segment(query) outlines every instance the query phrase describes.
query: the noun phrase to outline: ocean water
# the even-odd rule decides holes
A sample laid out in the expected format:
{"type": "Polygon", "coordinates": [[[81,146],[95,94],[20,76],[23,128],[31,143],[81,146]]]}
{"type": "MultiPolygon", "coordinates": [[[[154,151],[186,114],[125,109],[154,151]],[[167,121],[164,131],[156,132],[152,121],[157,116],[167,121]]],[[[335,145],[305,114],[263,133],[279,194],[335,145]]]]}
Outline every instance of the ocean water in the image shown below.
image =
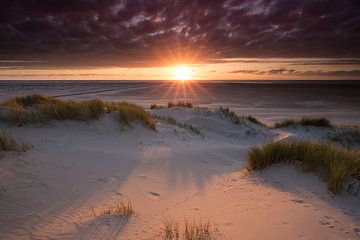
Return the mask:
{"type": "Polygon", "coordinates": [[[239,114],[253,115],[268,123],[272,123],[279,120],[289,118],[296,118],[304,116],[324,116],[339,124],[355,124],[360,125],[360,81],[244,81],[190,82],[183,84],[179,82],[165,81],[0,81],[0,101],[15,96],[38,93],[57,97],[63,99],[72,99],[79,100],[95,98],[110,101],[130,101],[148,108],[152,104],[166,104],[170,101],[184,100],[189,101],[194,105],[214,109],[221,106],[230,108],[239,114]]]}

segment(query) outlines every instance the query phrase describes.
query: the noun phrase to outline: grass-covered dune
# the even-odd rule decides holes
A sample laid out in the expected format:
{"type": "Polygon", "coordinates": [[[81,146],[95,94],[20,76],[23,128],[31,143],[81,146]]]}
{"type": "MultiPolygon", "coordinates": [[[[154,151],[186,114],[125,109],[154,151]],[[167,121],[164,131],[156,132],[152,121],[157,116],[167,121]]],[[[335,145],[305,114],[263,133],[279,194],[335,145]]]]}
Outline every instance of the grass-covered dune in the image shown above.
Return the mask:
{"type": "Polygon", "coordinates": [[[304,117],[298,120],[288,119],[274,124],[274,128],[283,128],[288,127],[293,125],[308,126],[327,127],[332,127],[332,126],[331,122],[327,119],[322,117],[304,117]]]}
{"type": "Polygon", "coordinates": [[[171,102],[168,102],[167,106],[163,105],[152,104],[150,107],[150,109],[154,110],[159,109],[172,108],[176,107],[185,108],[193,108],[193,106],[191,102],[185,101],[179,101],[175,102],[169,101],[171,102]]]}
{"type": "Polygon", "coordinates": [[[98,119],[106,113],[114,112],[118,112],[119,122],[123,125],[130,126],[132,122],[139,121],[143,123],[151,129],[155,129],[155,124],[150,114],[146,112],[143,108],[134,104],[126,102],[106,102],[96,99],[82,101],[62,100],[37,94],[12,98],[1,103],[1,113],[0,120],[20,125],[35,123],[45,123],[54,120],[70,120],[89,121],[98,119]]]}
{"type": "Polygon", "coordinates": [[[347,178],[352,177],[360,180],[360,152],[356,150],[352,150],[336,146],[326,143],[315,143],[308,141],[297,141],[279,142],[273,142],[266,144],[262,147],[253,147],[248,152],[249,167],[253,170],[260,170],[270,166],[270,165],[282,162],[295,164],[301,167],[305,171],[315,171],[320,173],[328,183],[328,188],[331,192],[336,193],[340,191],[347,178]]]}

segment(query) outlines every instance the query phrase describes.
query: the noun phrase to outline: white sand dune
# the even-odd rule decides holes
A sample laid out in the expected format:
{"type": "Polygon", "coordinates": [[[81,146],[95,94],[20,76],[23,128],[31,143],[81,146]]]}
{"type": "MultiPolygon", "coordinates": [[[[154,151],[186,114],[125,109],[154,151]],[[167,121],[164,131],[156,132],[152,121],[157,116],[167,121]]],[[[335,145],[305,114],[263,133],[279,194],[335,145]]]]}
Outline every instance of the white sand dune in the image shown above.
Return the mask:
{"type": "Polygon", "coordinates": [[[360,239],[360,198],[344,193],[336,197],[328,193],[326,187],[317,174],[303,173],[293,167],[280,165],[261,172],[248,173],[245,169],[247,148],[275,139],[281,139],[289,137],[314,138],[319,135],[316,129],[305,131],[301,129],[271,130],[250,123],[235,125],[218,113],[205,110],[175,108],[153,111],[156,115],[172,116],[180,122],[190,123],[204,132],[205,138],[186,130],[159,121],[156,132],[137,124],[133,129],[121,130],[114,114],[109,114],[97,122],[86,123],[73,121],[55,122],[48,126],[37,127],[33,126],[19,127],[2,124],[2,129],[34,145],[33,149],[21,155],[7,154],[0,159],[0,239],[160,239],[165,220],[175,220],[181,223],[185,219],[209,218],[218,225],[224,239],[360,239]],[[96,212],[120,200],[130,200],[135,209],[135,214],[130,217],[99,216],[96,212]]]}

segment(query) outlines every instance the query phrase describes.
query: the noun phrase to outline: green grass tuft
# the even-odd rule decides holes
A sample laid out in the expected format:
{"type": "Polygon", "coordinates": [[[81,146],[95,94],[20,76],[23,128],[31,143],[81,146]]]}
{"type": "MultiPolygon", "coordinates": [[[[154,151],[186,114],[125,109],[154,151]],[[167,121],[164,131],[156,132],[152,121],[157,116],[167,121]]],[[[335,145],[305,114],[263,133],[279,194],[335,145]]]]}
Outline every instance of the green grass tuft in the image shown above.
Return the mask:
{"type": "Polygon", "coordinates": [[[31,148],[31,146],[22,142],[21,140],[16,140],[11,136],[4,132],[0,131],[0,151],[3,152],[12,152],[10,151],[17,152],[24,152],[31,148]]]}
{"type": "Polygon", "coordinates": [[[177,107],[189,108],[193,108],[193,106],[191,102],[183,101],[180,101],[176,102],[169,102],[168,104],[168,108],[177,107]]]}
{"type": "Polygon", "coordinates": [[[304,117],[299,120],[287,119],[283,121],[276,123],[275,122],[274,128],[283,128],[288,127],[294,125],[309,126],[328,127],[332,127],[331,123],[328,119],[324,118],[318,118],[304,117]]]}
{"type": "Polygon", "coordinates": [[[165,240],[181,240],[179,239],[188,240],[213,240],[220,239],[221,234],[216,225],[212,224],[209,220],[199,220],[191,222],[185,220],[185,225],[181,228],[178,223],[171,221],[166,222],[164,227],[164,231],[163,235],[165,240]]]}
{"type": "Polygon", "coordinates": [[[270,166],[270,165],[282,162],[289,163],[297,163],[304,171],[315,171],[320,173],[328,183],[328,188],[331,192],[336,193],[340,191],[343,184],[349,176],[360,180],[360,152],[355,150],[351,150],[325,143],[315,143],[307,141],[291,141],[289,142],[275,142],[269,143],[261,147],[252,147],[248,152],[249,168],[255,170],[260,170],[270,166]]]}

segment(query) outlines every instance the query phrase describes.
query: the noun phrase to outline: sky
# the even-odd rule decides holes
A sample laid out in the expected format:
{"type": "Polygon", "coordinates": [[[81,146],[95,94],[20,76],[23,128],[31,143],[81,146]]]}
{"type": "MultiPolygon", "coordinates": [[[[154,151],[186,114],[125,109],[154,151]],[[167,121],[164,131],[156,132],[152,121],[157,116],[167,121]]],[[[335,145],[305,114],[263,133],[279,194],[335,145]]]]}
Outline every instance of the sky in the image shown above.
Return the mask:
{"type": "Polygon", "coordinates": [[[326,80],[338,79],[355,80],[360,79],[360,0],[355,0],[0,0],[0,80],[61,80],[65,79],[106,80],[169,80],[177,78],[176,73],[180,66],[187,69],[187,78],[195,80],[245,80],[258,79],[262,80],[303,79],[326,80]]]}

